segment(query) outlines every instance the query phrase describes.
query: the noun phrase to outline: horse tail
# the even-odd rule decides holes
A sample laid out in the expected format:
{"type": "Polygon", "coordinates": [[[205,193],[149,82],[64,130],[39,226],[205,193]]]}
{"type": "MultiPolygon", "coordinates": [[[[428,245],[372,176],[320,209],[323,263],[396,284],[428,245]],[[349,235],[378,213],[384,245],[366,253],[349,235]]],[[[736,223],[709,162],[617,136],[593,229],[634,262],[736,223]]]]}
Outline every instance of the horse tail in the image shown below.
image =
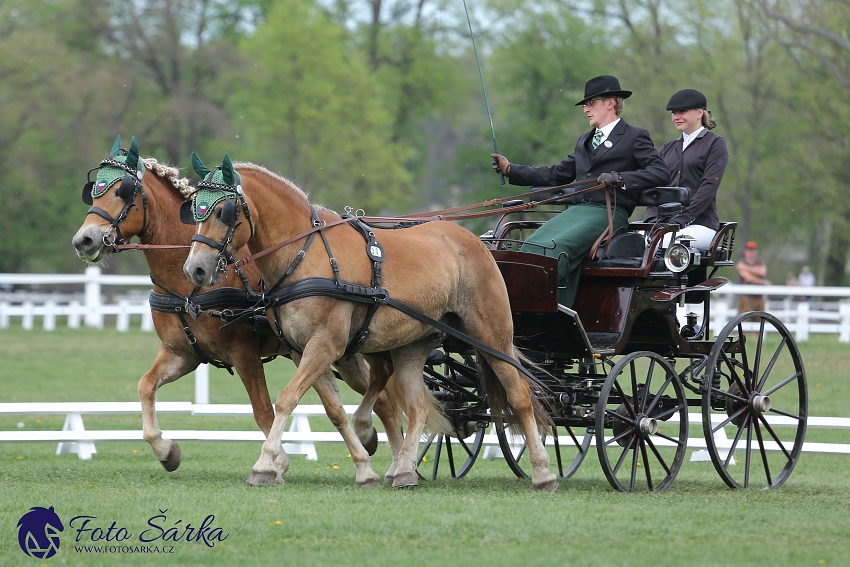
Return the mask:
{"type": "MultiPolygon", "coordinates": [[[[519,422],[516,415],[508,403],[506,391],[490,365],[479,352],[478,360],[479,372],[479,383],[488,400],[491,416],[495,419],[500,419],[514,431],[519,432],[519,422]]],[[[540,399],[543,392],[539,384],[532,380],[524,373],[518,371],[519,376],[529,385],[532,408],[535,421],[539,427],[547,428],[553,424],[552,420],[540,399]]],[[[535,365],[514,346],[512,350],[513,358],[526,367],[535,365]]]]}
{"type": "MultiPolygon", "coordinates": [[[[429,405],[426,420],[426,428],[433,433],[451,433],[453,429],[449,421],[442,412],[440,405],[429,389],[425,387],[423,382],[422,386],[425,393],[429,405]]],[[[406,402],[399,385],[393,373],[385,386],[385,390],[395,411],[396,420],[401,427],[407,427],[408,423],[408,410],[406,402]]]]}

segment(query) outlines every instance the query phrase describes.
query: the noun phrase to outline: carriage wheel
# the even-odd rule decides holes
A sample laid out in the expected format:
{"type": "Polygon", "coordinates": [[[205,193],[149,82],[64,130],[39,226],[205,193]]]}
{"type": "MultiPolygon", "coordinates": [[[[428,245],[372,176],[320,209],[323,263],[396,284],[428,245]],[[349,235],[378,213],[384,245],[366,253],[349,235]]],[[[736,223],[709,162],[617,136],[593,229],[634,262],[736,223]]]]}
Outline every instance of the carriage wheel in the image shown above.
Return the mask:
{"type": "Polygon", "coordinates": [[[754,484],[769,488],[781,487],[792,471],[801,453],[806,427],[808,406],[806,377],[801,357],[795,341],[786,328],[775,316],[762,312],[750,312],[740,315],[725,326],[712,347],[703,380],[702,416],[707,448],[717,471],[726,484],[733,488],[746,488],[754,484]],[[790,427],[794,430],[793,441],[779,440],[778,425],[785,431],[790,427]],[[710,380],[709,370],[714,369],[710,380]]]}
{"type": "Polygon", "coordinates": [[[444,434],[436,434],[432,433],[424,436],[417,462],[417,470],[420,475],[431,480],[437,479],[441,470],[452,478],[462,478],[469,472],[480,452],[483,442],[486,427],[486,423],[476,422],[468,422],[464,433],[470,433],[465,438],[444,434]]]}
{"type": "Polygon", "coordinates": [[[612,486],[624,492],[633,492],[641,490],[662,491],[669,487],[679,470],[684,459],[688,427],[687,402],[682,384],[672,365],[660,355],[648,351],[632,353],[623,357],[611,370],[601,390],[596,413],[596,446],[603,471],[612,486]],[[613,432],[606,438],[606,429],[613,432]]]}
{"type": "Polygon", "coordinates": [[[426,363],[424,378],[432,394],[442,402],[442,411],[454,428],[451,433],[427,434],[422,436],[417,463],[417,471],[420,477],[435,480],[441,474],[454,478],[462,478],[468,473],[480,453],[489,419],[486,414],[486,401],[478,395],[477,370],[474,360],[470,357],[440,350],[434,350],[426,363]]]}
{"type": "MultiPolygon", "coordinates": [[[[586,455],[594,434],[586,432],[581,438],[577,428],[553,425],[541,438],[550,455],[550,463],[557,463],[558,475],[561,479],[568,479],[576,472],[586,455]]],[[[524,435],[514,433],[497,419],[494,423],[502,454],[511,470],[519,478],[528,478],[531,467],[524,435]]]]}

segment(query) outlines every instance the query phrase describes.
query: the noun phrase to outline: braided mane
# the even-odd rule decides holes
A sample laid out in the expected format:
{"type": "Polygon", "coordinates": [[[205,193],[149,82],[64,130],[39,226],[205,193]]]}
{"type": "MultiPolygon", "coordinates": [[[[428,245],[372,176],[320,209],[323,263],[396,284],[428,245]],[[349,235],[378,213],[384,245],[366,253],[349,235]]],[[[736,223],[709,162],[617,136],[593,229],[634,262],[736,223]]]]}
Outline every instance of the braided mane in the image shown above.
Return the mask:
{"type": "Polygon", "coordinates": [[[149,157],[143,157],[142,160],[146,168],[152,171],[158,176],[166,180],[171,183],[172,187],[185,197],[189,197],[195,188],[190,183],[190,179],[180,176],[180,171],[175,167],[159,163],[155,158],[149,157]]]}

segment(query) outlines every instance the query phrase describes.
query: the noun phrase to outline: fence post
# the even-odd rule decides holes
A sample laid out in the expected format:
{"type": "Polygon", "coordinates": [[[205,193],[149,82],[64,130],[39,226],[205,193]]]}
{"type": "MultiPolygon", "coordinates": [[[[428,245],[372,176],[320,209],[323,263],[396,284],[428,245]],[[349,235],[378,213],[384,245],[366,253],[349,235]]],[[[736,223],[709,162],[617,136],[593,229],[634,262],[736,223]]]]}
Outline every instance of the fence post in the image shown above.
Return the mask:
{"type": "Polygon", "coordinates": [[[86,313],[86,325],[93,328],[102,329],[103,325],[103,316],[100,310],[101,304],[101,288],[100,281],[101,269],[97,266],[91,266],[85,269],[86,278],[85,289],[86,313]]]}
{"type": "Polygon", "coordinates": [[[116,329],[119,332],[128,332],[129,330],[130,317],[129,310],[129,301],[121,299],[123,300],[119,300],[119,312],[117,316],[116,329]]]}
{"type": "Polygon", "coordinates": [[[8,311],[10,306],[9,302],[3,301],[0,304],[0,329],[5,329],[9,327],[9,316],[8,311]]]}
{"type": "Polygon", "coordinates": [[[154,330],[154,327],[151,310],[149,309],[142,314],[141,330],[145,332],[150,332],[154,330]]]}
{"type": "Polygon", "coordinates": [[[805,301],[800,301],[797,306],[796,325],[796,337],[797,342],[807,342],[809,337],[809,303],[805,301]]]}
{"type": "Polygon", "coordinates": [[[839,313],[840,317],[839,322],[839,343],[850,343],[850,303],[845,302],[841,302],[839,306],[839,313]]]}
{"type": "Polygon", "coordinates": [[[68,318],[68,327],[76,329],[80,327],[80,323],[81,315],[80,311],[81,309],[81,305],[79,301],[75,300],[71,300],[69,303],[68,318]]]}
{"type": "Polygon", "coordinates": [[[209,404],[209,364],[200,364],[195,371],[195,404],[209,404]]]}
{"type": "Polygon", "coordinates": [[[44,308],[43,327],[45,331],[53,331],[56,327],[56,313],[58,309],[57,303],[54,299],[45,300],[44,308]]]}
{"type": "Polygon", "coordinates": [[[25,330],[32,330],[33,326],[34,314],[34,307],[33,302],[27,300],[22,303],[23,312],[22,321],[22,328],[25,330]]]}

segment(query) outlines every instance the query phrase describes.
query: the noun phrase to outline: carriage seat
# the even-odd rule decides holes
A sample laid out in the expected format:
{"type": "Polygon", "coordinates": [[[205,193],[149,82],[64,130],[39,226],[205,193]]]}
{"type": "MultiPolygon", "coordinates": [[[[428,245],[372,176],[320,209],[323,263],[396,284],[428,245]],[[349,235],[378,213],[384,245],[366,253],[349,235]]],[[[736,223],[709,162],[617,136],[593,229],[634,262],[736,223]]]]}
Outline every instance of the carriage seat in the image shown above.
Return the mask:
{"type": "MultiPolygon", "coordinates": [[[[644,234],[636,232],[621,232],[613,237],[609,243],[597,252],[597,258],[583,261],[583,266],[604,267],[641,267],[643,262],[646,249],[646,240],[644,234]]],[[[637,206],[657,206],[669,203],[678,203],[685,207],[690,203],[690,189],[683,187],[658,187],[641,191],[638,196],[637,206]]]]}

